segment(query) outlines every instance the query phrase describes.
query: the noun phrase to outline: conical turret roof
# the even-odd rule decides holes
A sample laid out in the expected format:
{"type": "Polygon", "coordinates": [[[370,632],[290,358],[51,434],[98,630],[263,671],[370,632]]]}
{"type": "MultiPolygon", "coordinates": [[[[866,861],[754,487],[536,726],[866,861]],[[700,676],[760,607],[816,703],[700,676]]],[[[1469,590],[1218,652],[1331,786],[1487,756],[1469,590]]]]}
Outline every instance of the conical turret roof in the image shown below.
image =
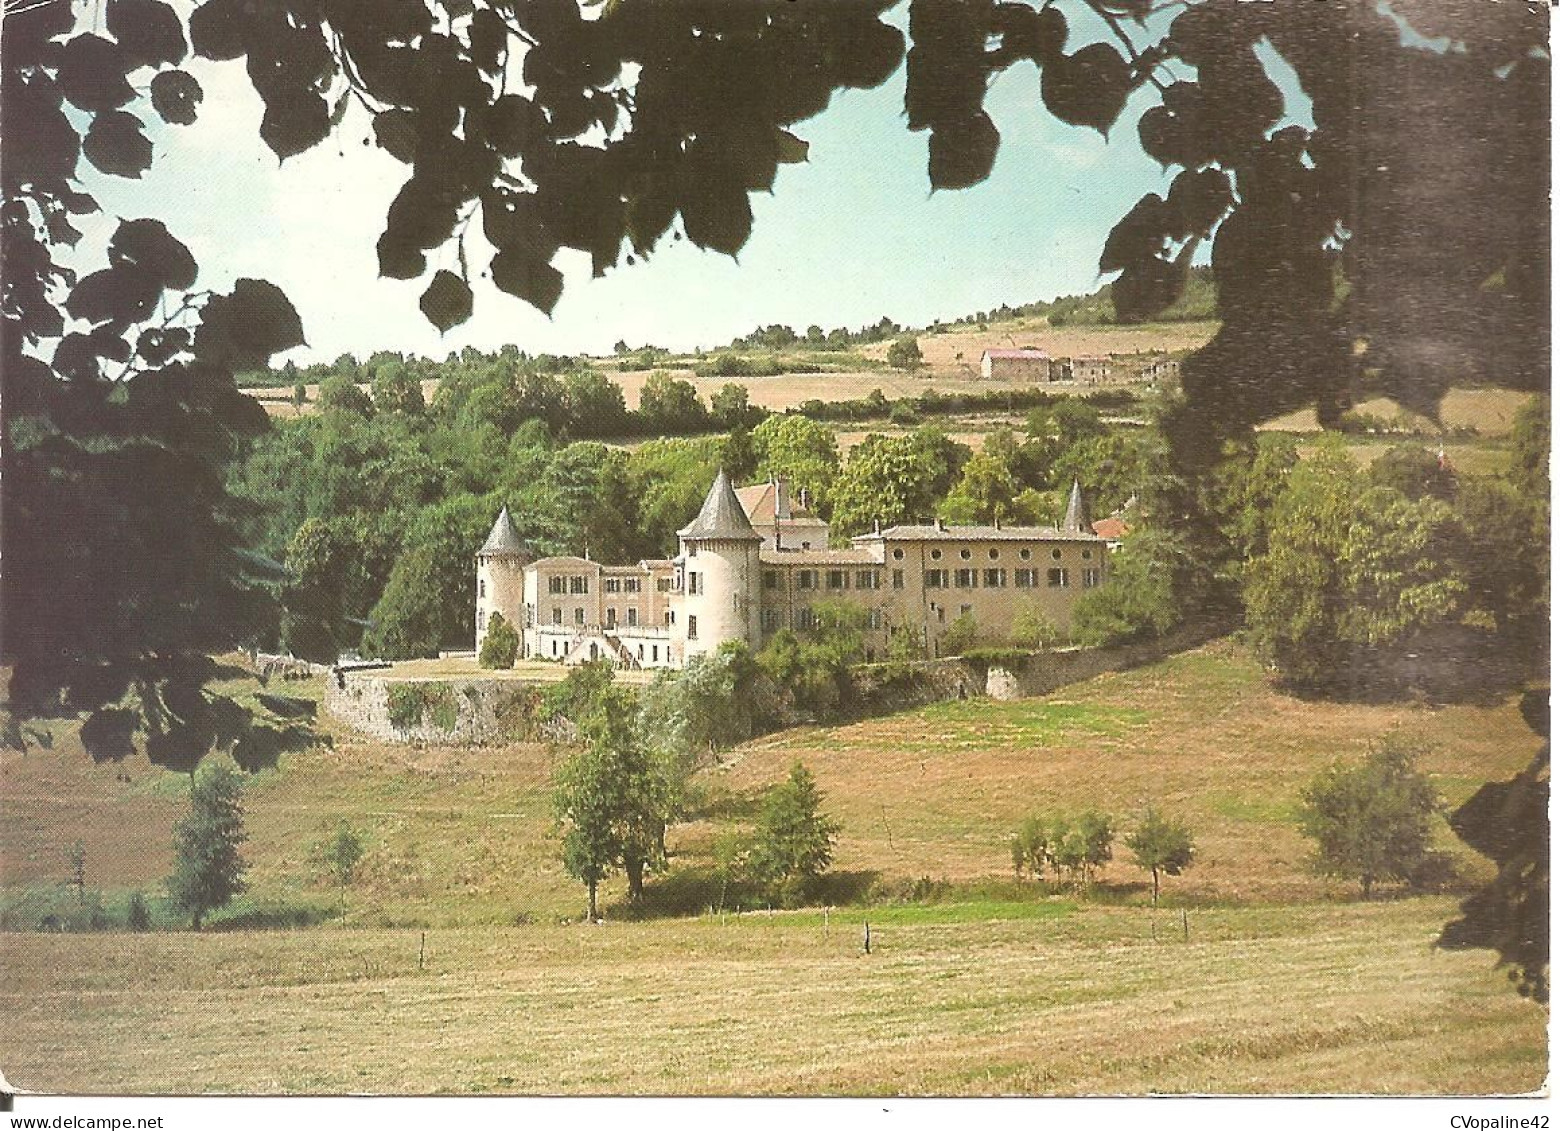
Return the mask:
{"type": "Polygon", "coordinates": [[[679,537],[688,540],[738,540],[763,541],[763,537],[756,532],[746,514],[724,469],[720,469],[698,514],[691,523],[678,531],[679,537]]]}
{"type": "Polygon", "coordinates": [[[485,543],[479,551],[479,556],[503,556],[524,557],[525,553],[506,506],[501,510],[485,543]]]}
{"type": "Polygon", "coordinates": [[[1092,533],[1092,527],[1079,481],[1075,479],[1073,484],[1061,530],[1065,533],[1092,533]]]}

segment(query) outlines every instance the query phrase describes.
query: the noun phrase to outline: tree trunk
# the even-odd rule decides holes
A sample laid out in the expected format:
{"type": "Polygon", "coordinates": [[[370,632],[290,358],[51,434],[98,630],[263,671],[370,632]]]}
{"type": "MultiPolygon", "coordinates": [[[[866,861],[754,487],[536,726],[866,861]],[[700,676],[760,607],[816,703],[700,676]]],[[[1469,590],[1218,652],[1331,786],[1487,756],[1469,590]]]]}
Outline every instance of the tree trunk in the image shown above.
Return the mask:
{"type": "Polygon", "coordinates": [[[1366,875],[1361,878],[1362,886],[1363,898],[1368,901],[1371,897],[1371,891],[1373,880],[1373,876],[1366,875]]]}
{"type": "Polygon", "coordinates": [[[591,923],[595,922],[598,917],[597,900],[597,882],[591,879],[588,883],[588,918],[591,923]]]}
{"type": "Polygon", "coordinates": [[[202,912],[197,910],[192,913],[192,930],[198,933],[201,929],[202,912]]]}
{"type": "Polygon", "coordinates": [[[1153,868],[1151,871],[1153,882],[1153,905],[1157,907],[1160,889],[1160,883],[1159,872],[1157,868],[1153,868]]]}
{"type": "Polygon", "coordinates": [[[631,902],[638,902],[643,897],[644,883],[645,861],[638,859],[629,859],[625,864],[628,881],[628,894],[631,902]]]}

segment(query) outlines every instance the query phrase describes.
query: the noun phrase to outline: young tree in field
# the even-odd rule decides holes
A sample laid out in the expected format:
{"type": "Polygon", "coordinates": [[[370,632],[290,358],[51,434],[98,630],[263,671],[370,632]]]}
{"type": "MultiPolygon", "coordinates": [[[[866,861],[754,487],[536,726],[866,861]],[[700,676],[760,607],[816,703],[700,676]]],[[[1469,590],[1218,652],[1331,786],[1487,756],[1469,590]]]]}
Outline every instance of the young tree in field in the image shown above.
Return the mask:
{"type": "Polygon", "coordinates": [[[1030,816],[1022,822],[1010,841],[1011,857],[1016,878],[1022,878],[1026,872],[1036,880],[1042,880],[1051,858],[1051,826],[1043,819],[1037,816],[1030,816]]]}
{"type": "Polygon", "coordinates": [[[172,904],[190,914],[192,929],[198,931],[207,912],[225,906],[234,896],[245,890],[245,864],[239,851],[246,838],[241,801],[243,785],[238,769],[226,758],[206,762],[191,777],[189,812],[174,825],[175,869],[167,884],[172,904]]]}
{"type": "Polygon", "coordinates": [[[755,876],[783,903],[789,905],[799,901],[830,863],[839,825],[821,812],[822,798],[812,774],[801,762],[793,765],[786,781],[773,788],[766,798],[756,831],[751,863],[755,876]]]}
{"type": "Polygon", "coordinates": [[[889,365],[895,368],[908,370],[916,368],[922,364],[923,356],[917,340],[912,336],[905,336],[895,340],[888,348],[886,359],[889,365]]]}
{"type": "Polygon", "coordinates": [[[1160,874],[1179,876],[1192,864],[1196,852],[1190,830],[1184,824],[1161,816],[1151,808],[1140,826],[1126,839],[1125,843],[1138,867],[1150,872],[1153,880],[1153,904],[1157,906],[1160,890],[1160,874]]]}
{"type": "Polygon", "coordinates": [[[596,702],[574,717],[586,737],[586,745],[563,762],[554,778],[554,809],[563,828],[563,860],[566,870],[588,888],[588,917],[598,918],[598,885],[619,868],[626,874],[630,902],[642,898],[646,873],[665,865],[665,830],[675,814],[677,799],[676,780],[665,759],[655,757],[634,732],[627,703],[610,688],[596,702]]]}
{"type": "Polygon", "coordinates": [[[508,669],[514,666],[519,647],[519,637],[515,628],[499,613],[495,612],[487,627],[478,659],[479,666],[485,669],[508,669]]]}
{"type": "Polygon", "coordinates": [[[1051,823],[1049,830],[1049,857],[1054,871],[1067,874],[1074,886],[1085,890],[1092,884],[1095,872],[1111,859],[1113,831],[1109,817],[1091,809],[1072,820],[1058,820],[1051,823]]]}
{"type": "Polygon", "coordinates": [[[323,856],[326,865],[339,887],[341,900],[341,913],[344,919],[346,911],[346,890],[365,851],[362,836],[346,822],[342,820],[329,842],[325,846],[323,856]]]}
{"type": "Polygon", "coordinates": [[[1429,853],[1432,820],[1441,804],[1428,778],[1414,767],[1412,746],[1391,737],[1380,744],[1358,765],[1335,764],[1316,778],[1304,791],[1300,824],[1303,832],[1317,843],[1312,865],[1320,874],[1359,880],[1364,898],[1369,900],[1373,886],[1384,880],[1408,881],[1429,853]]]}

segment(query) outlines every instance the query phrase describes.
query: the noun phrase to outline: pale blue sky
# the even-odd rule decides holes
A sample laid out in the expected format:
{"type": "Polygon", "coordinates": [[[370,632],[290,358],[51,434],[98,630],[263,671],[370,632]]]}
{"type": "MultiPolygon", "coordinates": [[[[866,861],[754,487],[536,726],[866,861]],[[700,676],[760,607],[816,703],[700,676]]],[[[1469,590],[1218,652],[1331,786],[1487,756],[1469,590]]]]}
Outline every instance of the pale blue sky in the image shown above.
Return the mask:
{"type": "MultiPolygon", "coordinates": [[[[925,171],[926,135],[907,131],[902,112],[904,68],[875,90],[839,92],[827,111],[793,130],[812,144],[807,164],[781,167],[773,195],[753,196],[754,230],[738,261],[667,239],[650,259],[591,280],[587,256],[565,250],[556,261],[568,282],[552,319],[475,278],[476,311],[471,321],[441,337],[416,309],[425,281],[380,280],[374,250],[388,204],[407,175],[406,168],[369,144],[369,117],[355,108],[331,141],[280,166],[257,138],[262,107],[239,64],[190,63],[208,94],[194,127],[158,129],[155,167],[140,183],[92,175],[91,185],[110,217],[158,216],[191,247],[202,267],[201,285],[225,290],[237,276],[265,277],[283,287],[299,309],[310,346],[288,355],[301,363],[384,348],[438,357],[468,345],[491,351],[510,341],[529,352],[606,353],[617,339],[681,349],[718,346],[760,324],[858,326],[886,316],[907,325],[1096,288],[1098,253],[1109,227],[1145,192],[1167,189],[1170,178],[1138,148],[1135,124],[1149,96],[1137,95],[1106,140],[1094,131],[1065,126],[1042,109],[1037,69],[1024,63],[1002,73],[986,105],[1004,137],[990,180],[966,191],[930,193],[925,171]]],[[[454,267],[452,249],[430,255],[432,265],[454,267]]],[[[474,273],[486,264],[467,239],[474,273]]]]}

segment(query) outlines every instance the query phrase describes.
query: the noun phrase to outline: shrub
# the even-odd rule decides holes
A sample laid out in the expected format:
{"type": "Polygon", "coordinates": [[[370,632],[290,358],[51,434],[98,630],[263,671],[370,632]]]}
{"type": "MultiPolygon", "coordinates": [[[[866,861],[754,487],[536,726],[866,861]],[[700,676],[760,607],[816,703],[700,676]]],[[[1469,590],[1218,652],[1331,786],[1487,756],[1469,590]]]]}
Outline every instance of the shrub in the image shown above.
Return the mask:
{"type": "Polygon", "coordinates": [[[419,725],[426,717],[438,729],[448,732],[454,730],[458,721],[458,704],[449,684],[439,683],[405,682],[391,684],[387,690],[387,704],[390,721],[395,729],[404,731],[419,725]]]}
{"type": "Polygon", "coordinates": [[[515,628],[499,613],[495,611],[488,626],[478,658],[479,666],[485,669],[508,669],[514,666],[519,651],[519,636],[515,628]]]}
{"type": "Polygon", "coordinates": [[[754,875],[779,902],[790,906],[801,899],[830,863],[839,825],[821,813],[822,798],[812,774],[798,761],[793,766],[786,781],[773,788],[766,799],[756,832],[749,863],[754,875]]]}
{"type": "Polygon", "coordinates": [[[1162,817],[1151,808],[1143,822],[1125,842],[1139,868],[1150,871],[1153,882],[1153,902],[1157,905],[1160,888],[1160,873],[1177,877],[1192,864],[1195,851],[1191,834],[1185,825],[1162,817]]]}
{"type": "Polygon", "coordinates": [[[135,891],[130,895],[127,910],[127,924],[130,930],[137,932],[144,932],[150,930],[152,925],[150,912],[144,897],[140,891],[135,891]]]}
{"type": "Polygon", "coordinates": [[[1379,880],[1411,881],[1428,858],[1432,819],[1440,804],[1428,778],[1414,767],[1413,750],[1401,741],[1390,738],[1376,747],[1362,764],[1351,766],[1337,763],[1322,773],[1304,790],[1300,823],[1303,832],[1318,844],[1311,864],[1319,874],[1358,879],[1365,899],[1379,880]]]}

